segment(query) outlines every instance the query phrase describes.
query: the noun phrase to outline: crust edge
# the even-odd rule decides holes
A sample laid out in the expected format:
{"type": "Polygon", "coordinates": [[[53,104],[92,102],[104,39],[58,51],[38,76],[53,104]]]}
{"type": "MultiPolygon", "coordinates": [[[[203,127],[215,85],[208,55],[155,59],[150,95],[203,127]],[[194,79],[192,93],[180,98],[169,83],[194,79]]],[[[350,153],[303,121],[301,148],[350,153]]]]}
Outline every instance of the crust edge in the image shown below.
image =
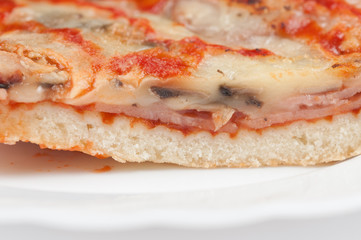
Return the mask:
{"type": "Polygon", "coordinates": [[[110,156],[120,162],[142,162],[171,163],[191,167],[252,167],[290,165],[296,165],[309,166],[343,160],[361,154],[361,134],[357,134],[361,128],[361,115],[350,113],[334,116],[332,121],[322,119],[314,122],[299,121],[283,127],[270,128],[263,130],[262,134],[248,130],[241,130],[236,137],[230,138],[228,134],[224,133],[213,136],[207,132],[200,132],[184,136],[181,132],[161,126],[150,129],[140,122],[133,124],[129,118],[120,116],[115,119],[113,124],[104,124],[100,113],[87,111],[80,113],[71,108],[67,108],[49,103],[38,103],[30,108],[25,105],[13,108],[7,105],[0,105],[0,142],[8,144],[14,144],[19,141],[31,142],[50,149],[80,151],[98,157],[105,157],[110,156]]]}

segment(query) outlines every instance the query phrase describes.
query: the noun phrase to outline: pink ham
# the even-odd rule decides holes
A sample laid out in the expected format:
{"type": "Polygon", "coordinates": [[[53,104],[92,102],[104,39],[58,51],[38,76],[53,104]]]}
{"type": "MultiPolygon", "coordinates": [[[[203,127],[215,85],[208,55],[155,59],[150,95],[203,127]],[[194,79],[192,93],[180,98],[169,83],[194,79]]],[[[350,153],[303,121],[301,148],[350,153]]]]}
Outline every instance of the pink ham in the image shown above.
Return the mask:
{"type": "Polygon", "coordinates": [[[118,106],[99,104],[96,105],[96,111],[119,114],[120,113],[132,117],[155,121],[159,121],[165,125],[170,124],[188,128],[199,129],[214,132],[221,132],[236,133],[240,126],[252,129],[260,129],[272,126],[277,124],[281,124],[301,120],[307,120],[318,119],[355,110],[361,108],[361,86],[356,87],[347,88],[340,91],[330,92],[326,94],[308,95],[294,97],[282,102],[287,104],[280,104],[279,109],[283,108],[283,110],[275,113],[267,114],[259,118],[251,119],[242,114],[233,115],[233,118],[226,118],[228,122],[223,122],[223,126],[220,126],[216,119],[212,119],[216,115],[208,112],[200,112],[196,110],[176,111],[169,108],[161,104],[155,104],[149,107],[133,106],[118,106]]]}

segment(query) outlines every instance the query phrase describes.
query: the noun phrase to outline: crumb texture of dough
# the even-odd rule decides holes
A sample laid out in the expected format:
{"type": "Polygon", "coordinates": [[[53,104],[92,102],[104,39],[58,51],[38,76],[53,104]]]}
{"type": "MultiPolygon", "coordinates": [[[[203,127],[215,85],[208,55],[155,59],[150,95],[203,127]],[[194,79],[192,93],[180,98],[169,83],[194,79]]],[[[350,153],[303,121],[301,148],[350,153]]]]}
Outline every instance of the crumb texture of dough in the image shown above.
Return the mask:
{"type": "Polygon", "coordinates": [[[24,105],[14,108],[7,105],[0,105],[0,141],[9,144],[14,144],[19,141],[31,142],[52,149],[80,151],[95,156],[109,156],[120,162],[141,162],[172,163],[190,167],[253,167],[287,165],[313,165],[342,160],[357,155],[361,153],[361,115],[351,113],[335,116],[332,121],[328,120],[321,120],[314,122],[301,121],[281,127],[276,127],[263,130],[262,133],[242,129],[236,137],[230,138],[228,134],[220,134],[213,136],[207,132],[194,133],[186,136],[181,132],[161,126],[150,129],[140,122],[134,122],[129,118],[122,116],[117,116],[112,124],[104,124],[100,113],[88,112],[80,113],[71,108],[67,108],[46,102],[36,104],[31,107],[24,105]]]}

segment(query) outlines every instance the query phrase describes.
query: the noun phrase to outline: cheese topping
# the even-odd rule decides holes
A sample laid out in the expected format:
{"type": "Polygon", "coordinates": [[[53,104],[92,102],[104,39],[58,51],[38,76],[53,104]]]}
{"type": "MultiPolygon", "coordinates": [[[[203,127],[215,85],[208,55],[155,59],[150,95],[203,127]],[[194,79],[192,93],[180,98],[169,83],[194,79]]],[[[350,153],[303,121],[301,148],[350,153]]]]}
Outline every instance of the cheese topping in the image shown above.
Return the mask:
{"type": "Polygon", "coordinates": [[[361,91],[360,68],[361,60],[361,10],[357,1],[331,0],[269,0],[251,1],[215,0],[166,0],[158,1],[94,0],[5,0],[0,2],[0,84],[2,101],[33,103],[41,101],[50,101],[76,106],[96,106],[95,111],[116,113],[180,125],[184,124],[213,131],[229,131],[231,125],[244,126],[255,129],[294,120],[319,118],[361,108],[356,102],[361,91]],[[204,123],[190,124],[200,118],[204,123]],[[156,114],[143,114],[148,111],[158,112],[156,114]],[[190,118],[189,112],[199,112],[190,118]]]}

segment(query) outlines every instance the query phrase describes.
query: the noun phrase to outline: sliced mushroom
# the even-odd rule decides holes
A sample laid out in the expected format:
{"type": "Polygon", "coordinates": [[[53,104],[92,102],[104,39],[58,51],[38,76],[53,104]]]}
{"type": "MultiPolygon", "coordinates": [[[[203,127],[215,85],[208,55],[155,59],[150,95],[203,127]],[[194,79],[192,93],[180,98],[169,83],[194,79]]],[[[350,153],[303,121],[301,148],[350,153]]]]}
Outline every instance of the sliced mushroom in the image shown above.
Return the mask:
{"type": "Polygon", "coordinates": [[[3,89],[8,89],[11,87],[9,86],[11,85],[7,84],[0,83],[0,88],[3,89]]]}
{"type": "Polygon", "coordinates": [[[257,108],[261,108],[263,106],[263,102],[255,98],[257,97],[253,96],[250,96],[245,100],[247,101],[245,101],[247,105],[253,105],[257,107],[257,108]]]}
{"type": "Polygon", "coordinates": [[[115,78],[110,81],[112,86],[116,88],[120,88],[124,86],[123,82],[120,80],[116,78],[115,78]]]}
{"type": "Polygon", "coordinates": [[[166,88],[162,87],[153,86],[150,88],[151,92],[152,92],[157,95],[160,99],[165,99],[177,97],[181,95],[181,91],[179,90],[166,88]]]}
{"type": "Polygon", "coordinates": [[[222,96],[229,97],[238,97],[248,95],[255,95],[256,93],[256,91],[251,89],[246,88],[232,87],[231,86],[221,85],[219,88],[219,92],[220,92],[222,96]]]}
{"type": "Polygon", "coordinates": [[[226,97],[230,97],[233,96],[233,90],[231,88],[224,86],[220,86],[219,90],[222,95],[226,97]]]}
{"type": "Polygon", "coordinates": [[[8,76],[2,75],[0,75],[0,88],[3,89],[8,89],[13,85],[19,83],[21,83],[23,79],[23,74],[19,71],[17,71],[8,76]]]}
{"type": "Polygon", "coordinates": [[[254,90],[249,89],[245,88],[237,88],[224,85],[220,85],[219,90],[220,94],[224,97],[224,101],[227,103],[232,102],[231,106],[240,105],[241,103],[245,103],[246,105],[255,106],[260,109],[263,105],[263,102],[261,101],[256,97],[257,95],[256,91],[254,90]]]}

